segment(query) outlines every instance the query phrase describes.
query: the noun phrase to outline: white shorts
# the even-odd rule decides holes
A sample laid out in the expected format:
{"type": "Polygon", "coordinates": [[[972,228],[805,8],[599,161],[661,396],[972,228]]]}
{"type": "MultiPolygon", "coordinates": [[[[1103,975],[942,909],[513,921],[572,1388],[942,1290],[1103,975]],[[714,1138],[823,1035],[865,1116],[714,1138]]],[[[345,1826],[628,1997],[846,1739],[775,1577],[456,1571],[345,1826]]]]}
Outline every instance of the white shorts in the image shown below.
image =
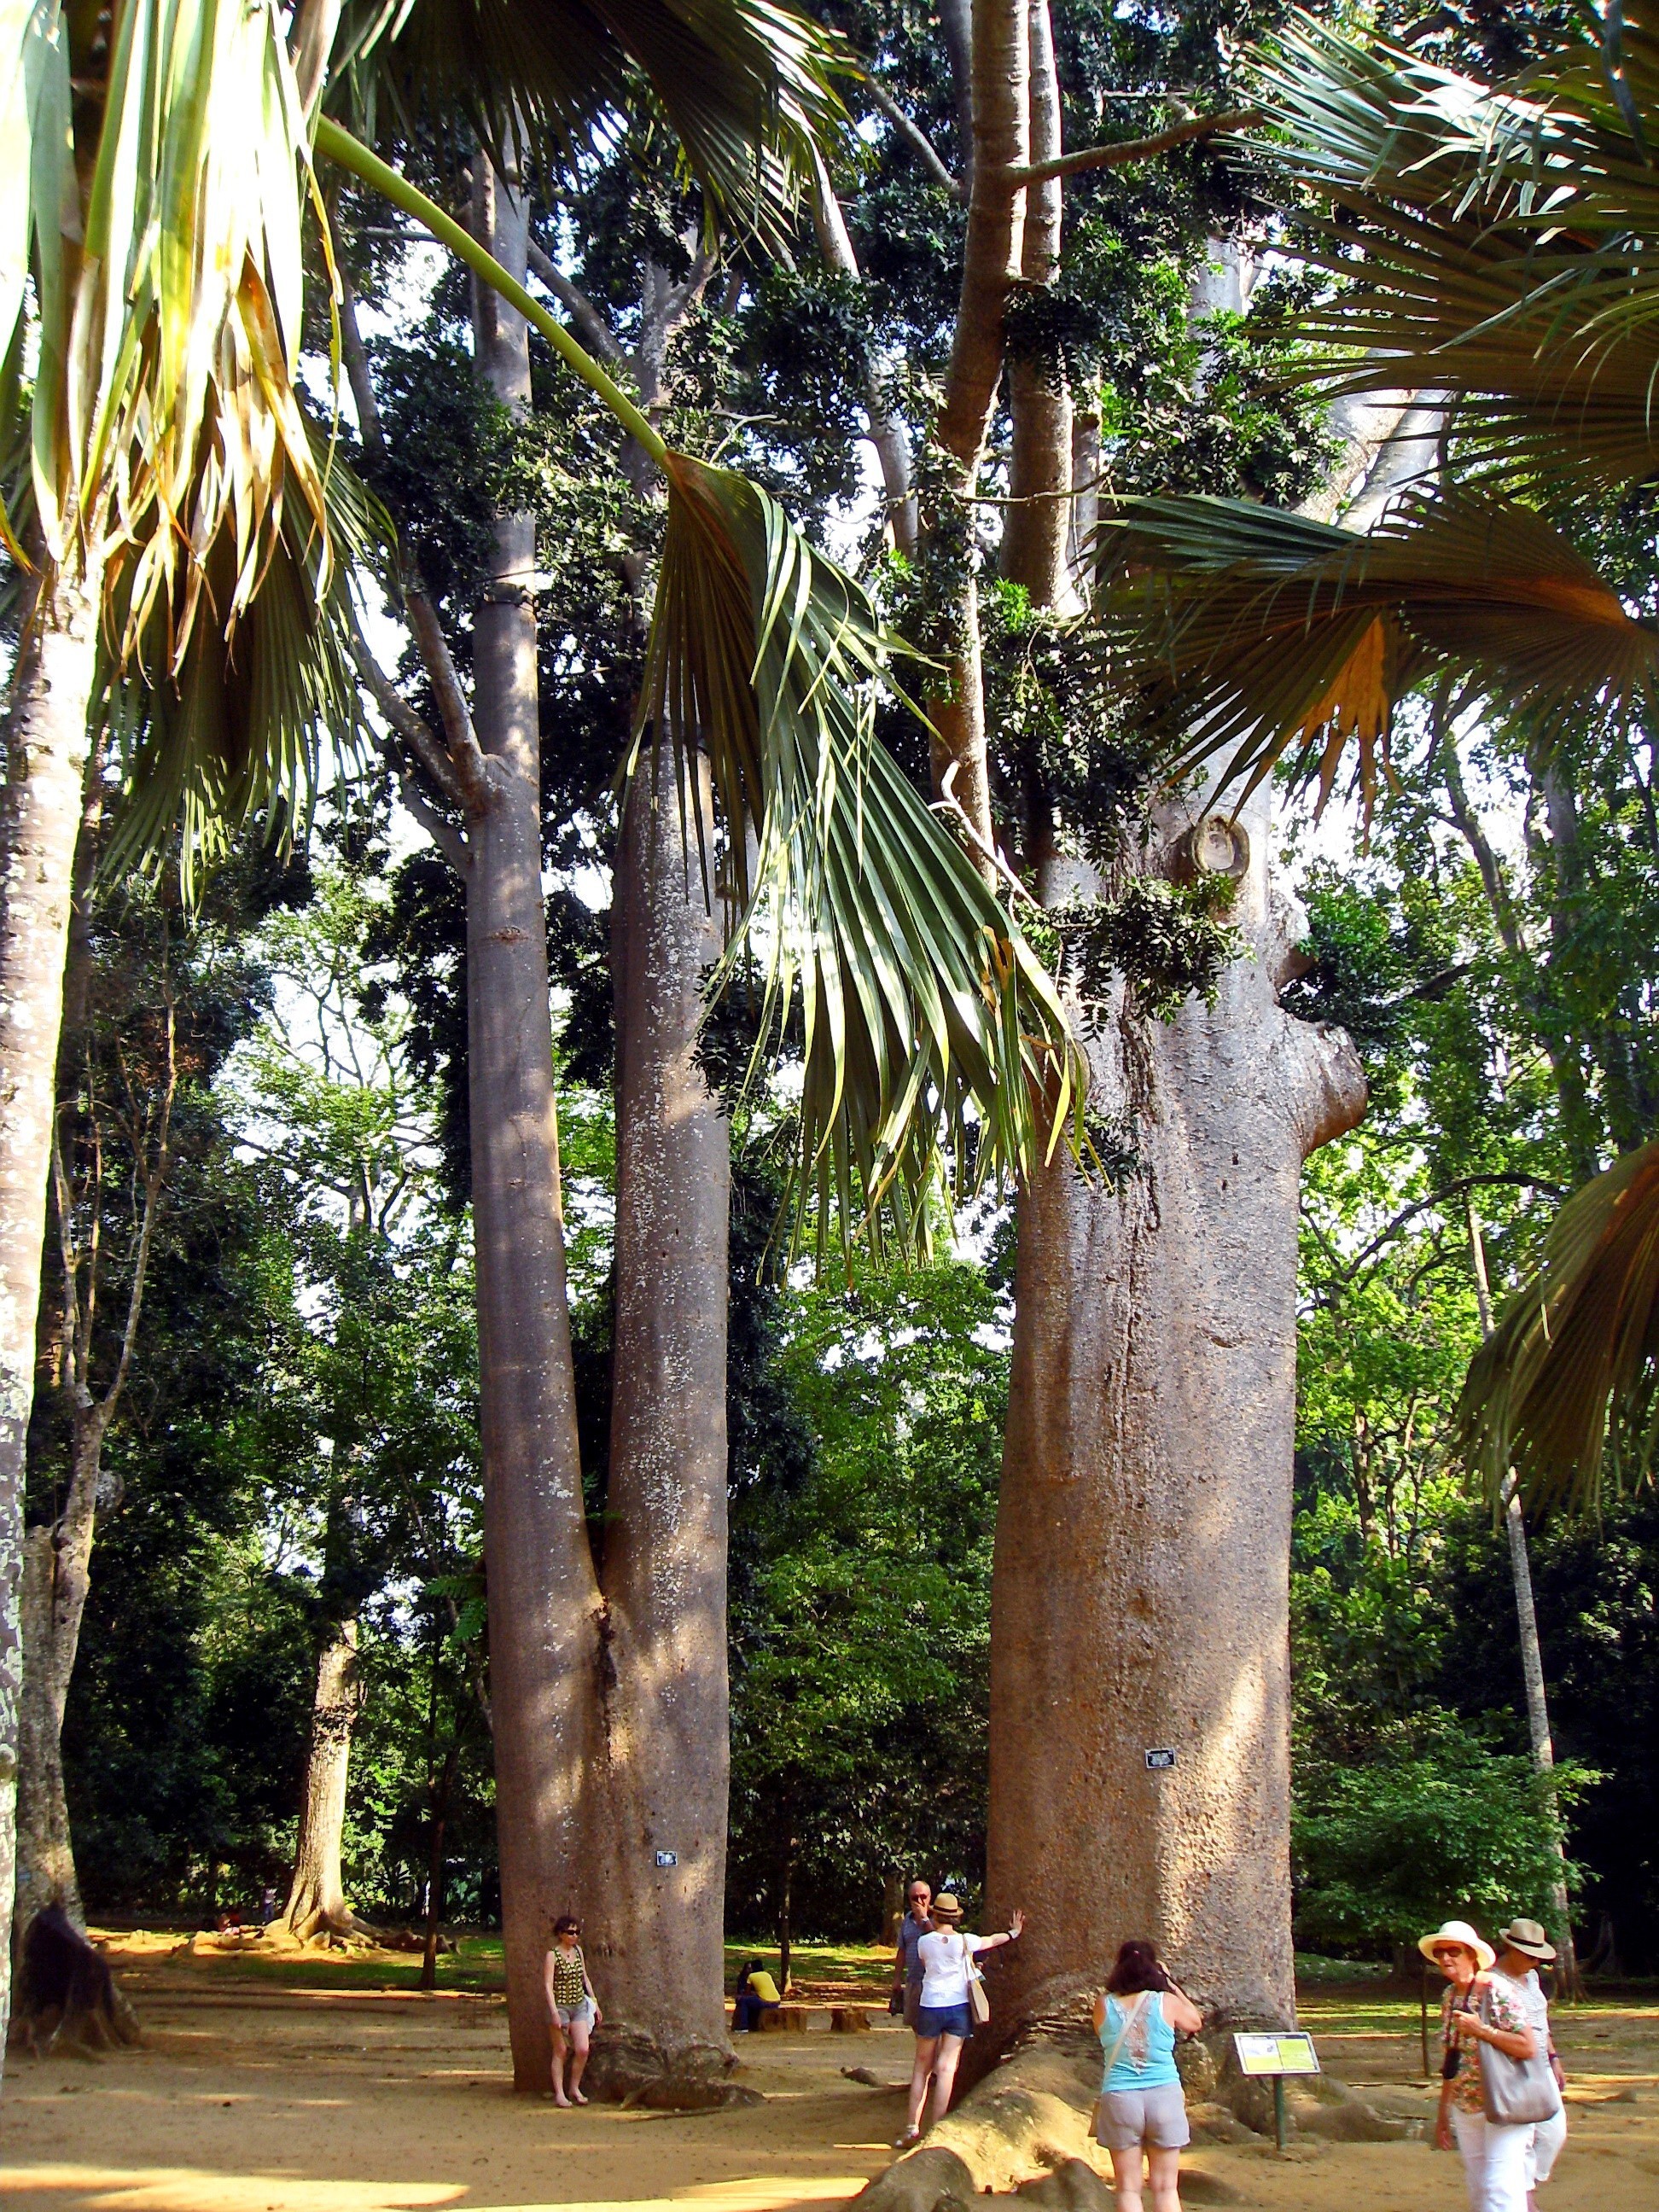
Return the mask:
{"type": "Polygon", "coordinates": [[[1184,2148],[1191,2141],[1182,2087],[1177,2083],[1138,2090],[1106,2091],[1101,2094],[1097,2113],[1097,2139],[1108,2148],[1123,2150],[1141,2147],[1163,2149],[1184,2148]]]}
{"type": "Polygon", "coordinates": [[[568,2030],[576,2025],[583,2026],[591,2031],[594,2023],[595,2008],[591,1999],[585,1997],[575,2007],[555,2007],[556,2017],[561,2028],[568,2030]]]}

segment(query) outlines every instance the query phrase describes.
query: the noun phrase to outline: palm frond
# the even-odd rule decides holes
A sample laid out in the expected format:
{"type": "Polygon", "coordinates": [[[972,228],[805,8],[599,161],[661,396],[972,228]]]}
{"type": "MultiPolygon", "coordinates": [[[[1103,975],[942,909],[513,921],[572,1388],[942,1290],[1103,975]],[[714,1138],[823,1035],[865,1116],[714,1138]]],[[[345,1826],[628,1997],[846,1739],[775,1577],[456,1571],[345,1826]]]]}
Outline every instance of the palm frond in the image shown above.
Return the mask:
{"type": "Polygon", "coordinates": [[[1470,1366],[1456,1414],[1461,1450],[1496,1499],[1513,1471],[1523,1506],[1582,1513],[1600,1507],[1609,1456],[1618,1487],[1651,1480],[1659,1418],[1659,1142],[1625,1156],[1565,1202],[1551,1231],[1540,1269],[1511,1299],[1470,1366]]]}
{"type": "Polygon", "coordinates": [[[334,100],[376,83],[428,129],[447,115],[461,119],[497,153],[514,142],[556,161],[580,155],[619,114],[659,121],[673,139],[686,173],[702,187],[709,212],[752,227],[769,250],[784,246],[800,191],[812,175],[813,149],[846,120],[836,83],[852,71],[852,57],[839,38],[782,0],[349,0],[343,16],[334,100]]]}
{"type": "Polygon", "coordinates": [[[815,1218],[821,1255],[833,1224],[848,1237],[862,1218],[878,1246],[888,1232],[907,1245],[927,1245],[932,1195],[946,1146],[987,1173],[1025,1171],[1080,1114],[1085,1075],[1052,980],[962,851],[874,735],[873,710],[894,647],[864,589],[805,542],[767,495],[742,477],[669,454],[670,511],[635,748],[672,742],[679,759],[702,746],[710,759],[738,914],[720,985],[728,987],[752,960],[764,974],[763,1037],[772,1036],[799,990],[805,1060],[795,1234],[815,1218]]]}
{"type": "MultiPolygon", "coordinates": [[[[1303,15],[1263,57],[1256,92],[1276,141],[1252,149],[1284,180],[1287,206],[1310,192],[1326,210],[1307,217],[1316,241],[1310,258],[1342,281],[1297,326],[1317,357],[1310,376],[1335,392],[1429,388],[1449,394],[1451,427],[1475,447],[1489,470],[1516,481],[1529,473],[1603,487],[1647,476],[1659,459],[1659,172],[1608,91],[1596,52],[1574,40],[1557,67],[1505,91],[1436,67],[1384,41],[1363,46],[1303,15]]],[[[1650,97],[1654,44],[1644,17],[1627,31],[1643,100],[1650,97]]]]}
{"type": "Polygon", "coordinates": [[[9,345],[21,307],[14,283],[19,228],[32,246],[40,353],[32,398],[32,484],[36,517],[51,562],[101,561],[118,546],[130,557],[118,653],[130,653],[163,622],[172,661],[185,653],[210,566],[219,576],[221,623],[244,609],[283,530],[286,509],[304,507],[319,534],[319,577],[325,580],[329,559],[323,483],[295,397],[302,290],[301,205],[311,168],[306,129],[275,0],[131,0],[112,15],[99,97],[70,101],[76,42],[104,19],[34,0],[21,25],[27,143],[8,149],[3,312],[12,314],[0,341],[9,345]],[[18,208],[18,169],[27,178],[26,210],[18,208]]]}
{"type": "Polygon", "coordinates": [[[1250,791],[1288,754],[1297,781],[1318,781],[1323,803],[1350,744],[1355,748],[1357,784],[1368,807],[1386,754],[1395,704],[1404,691],[1437,678],[1450,682],[1464,705],[1483,699],[1524,721],[1540,750],[1547,750],[1565,725],[1593,711],[1626,714],[1650,691],[1659,664],[1659,630],[1632,617],[1595,568],[1535,510],[1481,492],[1451,489],[1402,501],[1365,536],[1243,502],[1200,497],[1128,501],[1103,526],[1099,611],[1123,675],[1143,686],[1153,730],[1164,738],[1172,779],[1206,771],[1250,791]]]}
{"type": "MultiPolygon", "coordinates": [[[[104,866],[153,866],[173,854],[186,902],[241,829],[262,817],[272,839],[301,840],[329,767],[343,775],[368,749],[352,651],[352,589],[371,575],[385,585],[393,560],[393,527],[374,496],[313,432],[326,504],[329,551],[307,505],[281,497],[277,529],[265,550],[257,590],[238,606],[233,540],[220,532],[204,565],[203,599],[180,652],[162,610],[152,610],[125,653],[104,653],[94,714],[106,732],[125,787],[104,866]]],[[[143,575],[143,550],[122,549],[108,578],[109,634],[132,635],[131,596],[143,575]]]]}

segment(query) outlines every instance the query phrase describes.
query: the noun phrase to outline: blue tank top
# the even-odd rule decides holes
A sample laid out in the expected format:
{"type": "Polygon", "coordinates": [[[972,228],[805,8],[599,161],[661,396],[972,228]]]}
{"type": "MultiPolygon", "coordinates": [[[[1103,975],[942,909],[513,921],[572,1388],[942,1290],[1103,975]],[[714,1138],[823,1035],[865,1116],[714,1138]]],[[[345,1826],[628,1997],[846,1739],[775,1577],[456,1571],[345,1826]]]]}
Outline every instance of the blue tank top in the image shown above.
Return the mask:
{"type": "Polygon", "coordinates": [[[1117,2055],[1103,2081],[1103,2091],[1141,2090],[1179,2085],[1180,2078],[1175,2062],[1175,2032],[1165,2016],[1159,1992],[1147,1991],[1129,2033],[1118,2042],[1127,2016],[1116,1997],[1108,1995],[1100,2036],[1103,2051],[1118,2044],[1117,2055]],[[1131,2043],[1138,2044],[1145,2035],[1145,2063],[1135,2064],[1131,2043]]]}

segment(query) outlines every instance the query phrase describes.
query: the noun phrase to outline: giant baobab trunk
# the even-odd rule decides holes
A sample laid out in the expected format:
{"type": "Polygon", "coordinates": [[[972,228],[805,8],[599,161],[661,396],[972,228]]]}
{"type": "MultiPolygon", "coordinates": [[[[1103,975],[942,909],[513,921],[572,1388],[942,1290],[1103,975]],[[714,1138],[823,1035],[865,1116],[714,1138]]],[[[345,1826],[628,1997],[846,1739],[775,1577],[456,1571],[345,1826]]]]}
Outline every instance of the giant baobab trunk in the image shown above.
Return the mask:
{"type": "Polygon", "coordinates": [[[694,1057],[706,970],[719,956],[721,930],[705,890],[698,847],[714,857],[707,763],[689,757],[684,805],[669,747],[644,759],[627,805],[617,866],[612,963],[617,1014],[616,1294],[612,1413],[603,1578],[610,1668],[603,1688],[606,1834],[590,1903],[588,1955],[600,1980],[606,2027],[594,2046],[595,2077],[606,2087],[663,2081],[687,2092],[722,2075],[732,2062],[724,2011],[722,1942],[727,1807],[726,1340],[729,1154],[726,1119],[694,1057]]]}
{"type": "Polygon", "coordinates": [[[51,588],[27,604],[3,735],[6,784],[0,802],[0,2051],[9,2019],[21,1644],[22,1505],[26,1442],[33,1394],[37,1321],[64,972],[97,643],[98,577],[57,575],[51,588]]]}
{"type": "Polygon", "coordinates": [[[1212,1008],[1191,1000],[1169,1027],[1143,1022],[1120,1000],[1090,1041],[1096,1109],[1125,1121],[1137,1159],[1119,1186],[1089,1183],[1066,1162],[1038,1172],[1021,1197],[1013,1363],[994,1570],[988,1886],[993,1921],[1018,1903],[1031,1915],[996,2022],[1001,2033],[1061,2010],[1093,1987],[1121,1940],[1139,1935],[1160,1942],[1197,2002],[1221,2020],[1290,2021],[1294,2004],[1291,1923],[1288,1591],[1295,1387],[1297,1197],[1303,1158],[1358,1121],[1366,1092],[1358,1059],[1343,1034],[1295,1022],[1277,1004],[1298,926],[1268,881],[1268,823],[1258,807],[1235,830],[1213,815],[1193,830],[1169,811],[1159,825],[1170,866],[1208,857],[1241,872],[1235,915],[1255,955],[1226,969],[1212,1008]]]}
{"type": "Polygon", "coordinates": [[[303,1942],[321,1935],[349,1933],[356,1922],[343,1890],[342,1850],[352,1736],[362,1702],[357,1621],[349,1618],[330,1625],[319,1648],[310,1739],[292,1882],[280,1924],[303,1942]]]}

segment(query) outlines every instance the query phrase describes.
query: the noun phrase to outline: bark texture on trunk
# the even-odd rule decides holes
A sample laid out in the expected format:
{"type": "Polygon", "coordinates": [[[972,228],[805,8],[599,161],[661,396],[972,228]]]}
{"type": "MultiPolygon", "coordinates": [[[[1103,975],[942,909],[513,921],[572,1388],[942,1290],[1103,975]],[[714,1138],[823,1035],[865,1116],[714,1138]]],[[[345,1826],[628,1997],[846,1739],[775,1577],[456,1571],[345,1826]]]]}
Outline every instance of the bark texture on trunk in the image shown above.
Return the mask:
{"type": "Polygon", "coordinates": [[[977,865],[988,880],[995,880],[975,549],[976,545],[978,471],[1002,371],[1007,298],[1022,271],[1025,192],[1012,183],[1009,173],[1030,159],[1030,29],[1028,0],[975,0],[972,10],[971,91],[974,148],[962,283],[945,400],[936,433],[946,459],[940,507],[926,523],[953,580],[953,638],[949,688],[929,697],[933,782],[960,807],[977,865]]]}
{"type": "Polygon", "coordinates": [[[720,921],[704,900],[695,814],[712,857],[713,814],[706,763],[688,761],[696,785],[682,799],[668,747],[644,763],[628,801],[617,868],[613,968],[617,1010],[616,1301],[611,1434],[603,1580],[608,1649],[601,1687],[608,1826],[604,1866],[594,1870],[588,1942],[607,2019],[592,2063],[607,2088],[663,2080],[688,2086],[725,2075],[732,2060],[725,2021],[722,1940],[727,1805],[726,1342],[729,1146],[726,1117],[695,1059],[704,973],[720,953],[720,921]]]}
{"type": "MultiPolygon", "coordinates": [[[[1073,401],[1064,365],[1015,361],[1010,370],[1011,443],[1008,512],[1002,550],[1005,574],[1026,586],[1035,606],[1060,608],[1072,604],[1071,568],[1067,557],[1073,471],[1073,401]]],[[[1030,158],[1034,165],[1056,157],[1063,151],[1060,105],[1048,0],[1030,0],[1030,158]]],[[[1028,188],[1024,199],[1021,279],[1027,287],[1049,287],[1060,273],[1063,185],[1057,177],[1028,188]]]]}
{"type": "Polygon", "coordinates": [[[45,1212],[65,956],[88,743],[87,720],[95,665],[98,576],[57,577],[49,595],[27,606],[3,733],[5,785],[0,801],[0,2051],[9,2017],[21,1661],[22,1505],[26,1442],[33,1390],[45,1212]]]}
{"type": "Polygon", "coordinates": [[[32,1528],[26,1536],[22,1612],[22,1678],[15,1907],[17,1939],[23,1941],[34,1912],[58,1904],[76,1928],[84,1928],[64,1791],[60,1741],[90,1584],[90,1567],[99,1500],[102,1446],[112,1406],[76,1407],[70,1484],[64,1511],[56,1524],[32,1528]]]}
{"type": "Polygon", "coordinates": [[[345,1934],[354,1927],[354,1917],[343,1891],[342,1849],[352,1736],[364,1695],[360,1678],[358,1622],[353,1618],[332,1625],[319,1650],[307,1762],[290,1893],[280,1923],[302,1942],[326,1932],[345,1934]]]}
{"type": "MultiPolygon", "coordinates": [[[[988,1924],[1022,1905],[1032,1917],[1003,1983],[994,2038],[1074,2005],[1127,1936],[1154,1938],[1195,1999],[1221,2021],[1291,2021],[1294,2005],[1290,1910],[1288,1568],[1291,1521],[1298,1176],[1304,1157],[1358,1121],[1366,1094],[1359,1063],[1345,1036],[1294,1022],[1276,1001],[1300,926],[1267,884],[1268,824],[1260,809],[1245,817],[1250,851],[1234,914],[1256,951],[1225,971],[1213,1009],[1191,1001],[1171,1025],[1144,1024],[1119,1002],[1097,1024],[1090,1046],[1097,1109],[1129,1115],[1139,1162],[1121,1188],[1091,1187],[1063,1160],[1036,1175],[1020,1200],[1015,1345],[993,1580],[988,1924]]],[[[1161,823],[1168,851],[1182,820],[1161,823]]]]}
{"type": "MultiPolygon", "coordinates": [[[[539,825],[540,778],[536,623],[527,589],[535,559],[533,518],[506,514],[496,523],[493,584],[476,616],[474,722],[489,777],[486,801],[468,820],[467,915],[469,1066],[491,1680],[504,1939],[514,2081],[522,2089],[544,2087],[551,2064],[542,1967],[555,1917],[571,1909],[592,1869],[584,1821],[598,1765],[594,1686],[603,1654],[599,1597],[586,1532],[567,1302],[539,825]]],[[[482,287],[475,301],[478,369],[495,396],[515,410],[530,404],[529,348],[524,319],[482,287]]],[[[528,218],[521,194],[485,173],[474,214],[496,258],[523,281],[528,218]]]]}
{"type": "Polygon", "coordinates": [[[48,1905],[58,1905],[74,1928],[84,1929],[64,1792],[61,1754],[62,1707],[52,1693],[55,1553],[51,1528],[37,1526],[25,1535],[21,1607],[23,1672],[20,1717],[15,1924],[20,1947],[36,1914],[48,1905]]]}

